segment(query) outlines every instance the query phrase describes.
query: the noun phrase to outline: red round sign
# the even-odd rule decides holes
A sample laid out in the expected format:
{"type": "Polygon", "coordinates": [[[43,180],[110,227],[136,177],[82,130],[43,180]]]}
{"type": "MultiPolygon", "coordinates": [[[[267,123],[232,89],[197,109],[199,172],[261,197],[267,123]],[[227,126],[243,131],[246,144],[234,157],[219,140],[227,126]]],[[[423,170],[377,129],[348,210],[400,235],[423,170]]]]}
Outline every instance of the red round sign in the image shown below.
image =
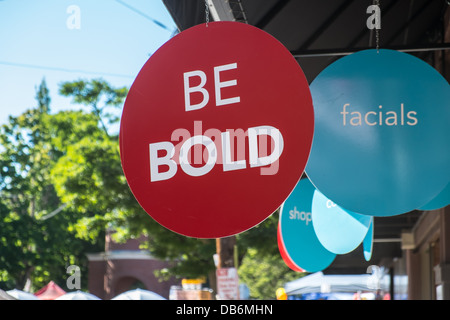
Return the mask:
{"type": "Polygon", "coordinates": [[[303,173],[311,147],[314,123],[312,101],[307,81],[300,67],[290,53],[279,41],[256,27],[236,22],[214,22],[193,27],[175,36],[154,53],[140,71],[127,96],[121,121],[120,144],[122,165],[128,183],[135,197],[147,213],[166,228],[186,236],[201,238],[219,238],[243,232],[264,220],[280,206],[293,189],[303,173]]]}

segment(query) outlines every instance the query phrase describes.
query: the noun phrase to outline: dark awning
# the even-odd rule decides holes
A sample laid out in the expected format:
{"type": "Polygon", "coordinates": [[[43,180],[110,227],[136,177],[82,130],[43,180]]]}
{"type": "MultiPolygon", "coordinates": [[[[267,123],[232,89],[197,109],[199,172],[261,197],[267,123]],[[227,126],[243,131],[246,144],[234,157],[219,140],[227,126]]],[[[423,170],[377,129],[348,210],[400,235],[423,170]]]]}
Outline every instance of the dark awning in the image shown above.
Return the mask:
{"type": "MultiPolygon", "coordinates": [[[[313,80],[318,73],[339,56],[367,48],[374,48],[376,43],[376,35],[366,27],[366,22],[370,15],[366,13],[368,6],[373,4],[373,0],[322,0],[318,1],[300,0],[209,0],[214,6],[210,14],[210,21],[217,17],[221,20],[234,20],[248,23],[264,30],[273,35],[285,45],[299,61],[309,81],[313,80]]],[[[403,51],[411,49],[415,52],[426,51],[419,56],[424,59],[429,50],[442,47],[450,48],[450,44],[442,45],[442,37],[445,20],[444,14],[448,5],[446,0],[380,0],[382,23],[380,33],[380,47],[397,49],[403,51]]],[[[180,31],[205,22],[205,0],[163,0],[180,31]]]]}

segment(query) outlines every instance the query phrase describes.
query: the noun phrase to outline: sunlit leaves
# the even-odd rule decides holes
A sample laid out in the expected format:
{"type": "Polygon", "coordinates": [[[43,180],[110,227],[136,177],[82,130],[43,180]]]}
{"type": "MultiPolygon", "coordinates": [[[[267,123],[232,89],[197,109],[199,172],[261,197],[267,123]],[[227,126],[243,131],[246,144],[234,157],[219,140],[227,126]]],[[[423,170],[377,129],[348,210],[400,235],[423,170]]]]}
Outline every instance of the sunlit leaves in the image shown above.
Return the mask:
{"type": "MultiPolygon", "coordinates": [[[[0,268],[2,287],[6,288],[14,286],[22,289],[27,280],[31,280],[36,289],[50,280],[64,282],[66,264],[70,261],[76,261],[81,266],[86,264],[85,250],[92,249],[92,245],[83,240],[76,240],[76,232],[69,232],[70,226],[76,225],[81,216],[67,207],[48,219],[42,219],[63,205],[52,180],[51,171],[61,157],[67,154],[68,146],[78,141],[87,135],[105,135],[98,126],[98,121],[95,115],[78,112],[62,112],[55,115],[48,114],[50,97],[44,83],[39,88],[37,95],[38,107],[30,109],[16,117],[10,117],[8,123],[0,126],[0,268]]],[[[98,250],[102,248],[103,238],[99,237],[96,242],[98,250]]]]}

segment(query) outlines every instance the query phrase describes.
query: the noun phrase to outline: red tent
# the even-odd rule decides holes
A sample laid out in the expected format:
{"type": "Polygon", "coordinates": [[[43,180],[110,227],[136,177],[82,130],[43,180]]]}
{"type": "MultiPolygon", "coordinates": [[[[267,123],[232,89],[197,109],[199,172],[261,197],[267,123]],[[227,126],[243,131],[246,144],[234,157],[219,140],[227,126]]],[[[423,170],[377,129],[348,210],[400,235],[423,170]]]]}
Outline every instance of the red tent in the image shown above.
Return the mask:
{"type": "Polygon", "coordinates": [[[51,280],[48,284],[33,294],[36,296],[40,299],[43,300],[53,300],[60,296],[61,296],[66,293],[62,288],[52,281],[51,280]]]}

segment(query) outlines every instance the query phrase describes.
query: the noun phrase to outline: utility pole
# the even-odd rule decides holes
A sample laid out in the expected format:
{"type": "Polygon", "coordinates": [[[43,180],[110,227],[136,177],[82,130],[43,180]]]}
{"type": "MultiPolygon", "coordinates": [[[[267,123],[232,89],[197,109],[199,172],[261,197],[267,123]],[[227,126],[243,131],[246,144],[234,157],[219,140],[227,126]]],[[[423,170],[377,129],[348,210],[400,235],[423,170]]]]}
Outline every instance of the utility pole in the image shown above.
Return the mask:
{"type": "Polygon", "coordinates": [[[216,239],[217,262],[216,279],[216,287],[217,297],[222,300],[239,300],[239,280],[237,272],[237,260],[236,237],[231,235],[230,237],[220,238],[216,239]]]}
{"type": "Polygon", "coordinates": [[[229,236],[231,237],[219,238],[216,239],[216,252],[218,256],[218,261],[217,268],[230,268],[235,267],[235,261],[234,252],[235,254],[236,237],[234,236],[229,236]]]}

